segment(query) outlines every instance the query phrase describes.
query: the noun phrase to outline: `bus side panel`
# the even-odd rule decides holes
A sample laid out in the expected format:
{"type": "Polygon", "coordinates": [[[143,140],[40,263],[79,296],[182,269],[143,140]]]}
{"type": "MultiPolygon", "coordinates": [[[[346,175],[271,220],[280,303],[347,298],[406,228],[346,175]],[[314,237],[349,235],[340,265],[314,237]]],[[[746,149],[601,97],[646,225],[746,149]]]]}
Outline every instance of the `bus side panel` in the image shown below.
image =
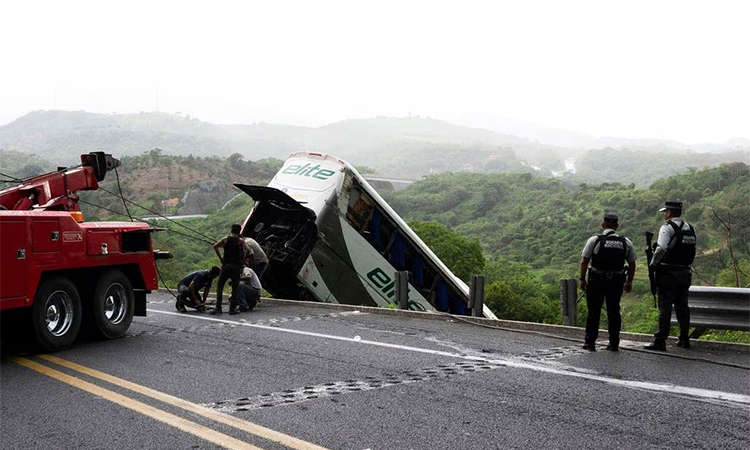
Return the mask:
{"type": "MultiPolygon", "coordinates": [[[[300,279],[319,300],[330,302],[387,307],[395,302],[394,274],[395,270],[364,237],[354,230],[335,208],[340,203],[334,197],[318,216],[318,228],[323,236],[311,254],[314,263],[330,294],[325,301],[321,298],[323,294],[309,282],[300,279]]],[[[434,310],[413,286],[410,290],[410,302],[412,309],[425,310],[434,310]]]]}
{"type": "Polygon", "coordinates": [[[377,303],[362,283],[360,278],[351,259],[350,251],[347,246],[338,212],[334,208],[337,203],[335,194],[327,206],[318,214],[317,223],[321,238],[313,250],[311,255],[322,278],[333,296],[326,301],[377,307],[377,303]]]}
{"type": "Polygon", "coordinates": [[[297,277],[298,281],[303,284],[309,293],[312,294],[315,299],[321,302],[332,303],[338,303],[331,293],[327,283],[335,283],[335,280],[325,280],[316,265],[313,256],[316,253],[314,249],[312,254],[307,258],[297,277]]]}
{"type": "MultiPolygon", "coordinates": [[[[340,218],[341,226],[354,268],[359,275],[363,284],[373,293],[373,297],[379,305],[387,307],[391,304],[398,306],[394,286],[396,269],[361,235],[345,220],[340,218]]],[[[415,287],[409,284],[409,301],[410,309],[432,311],[434,309],[415,287]]]]}

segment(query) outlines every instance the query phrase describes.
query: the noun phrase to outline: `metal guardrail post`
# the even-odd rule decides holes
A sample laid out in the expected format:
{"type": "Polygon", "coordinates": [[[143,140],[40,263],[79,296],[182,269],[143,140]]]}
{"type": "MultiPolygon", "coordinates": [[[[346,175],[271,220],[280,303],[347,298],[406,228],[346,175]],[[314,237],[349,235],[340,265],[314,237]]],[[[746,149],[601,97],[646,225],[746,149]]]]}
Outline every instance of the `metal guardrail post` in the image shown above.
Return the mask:
{"type": "Polygon", "coordinates": [[[560,281],[560,293],[561,311],[564,321],[564,325],[571,326],[577,326],[577,280],[573,279],[564,279],[560,281]]]}
{"type": "Polygon", "coordinates": [[[409,298],[409,290],[408,286],[409,272],[407,271],[397,271],[395,274],[395,296],[399,306],[399,309],[408,310],[409,308],[408,302],[409,298]]]}
{"type": "Polygon", "coordinates": [[[473,317],[483,317],[484,296],[485,278],[483,275],[472,275],[470,280],[469,307],[471,308],[473,317]]]}

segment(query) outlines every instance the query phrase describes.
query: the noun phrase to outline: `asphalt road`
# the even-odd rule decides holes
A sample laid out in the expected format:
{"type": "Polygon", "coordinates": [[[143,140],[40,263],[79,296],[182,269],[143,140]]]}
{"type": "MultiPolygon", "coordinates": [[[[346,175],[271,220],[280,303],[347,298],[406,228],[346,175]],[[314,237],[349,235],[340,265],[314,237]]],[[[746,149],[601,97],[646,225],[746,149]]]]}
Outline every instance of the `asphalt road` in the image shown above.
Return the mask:
{"type": "Polygon", "coordinates": [[[0,441],[3,449],[199,449],[211,448],[312,449],[379,449],[647,448],[750,448],[750,354],[674,349],[679,357],[631,350],[586,352],[577,343],[551,337],[490,329],[451,320],[434,320],[265,303],[249,314],[212,316],[195,312],[177,314],[168,294],[149,295],[149,316],[136,318],[125,338],[109,341],[83,341],[53,356],[25,354],[13,343],[5,342],[0,367],[0,441]],[[706,356],[725,364],[704,361],[706,356]]]}

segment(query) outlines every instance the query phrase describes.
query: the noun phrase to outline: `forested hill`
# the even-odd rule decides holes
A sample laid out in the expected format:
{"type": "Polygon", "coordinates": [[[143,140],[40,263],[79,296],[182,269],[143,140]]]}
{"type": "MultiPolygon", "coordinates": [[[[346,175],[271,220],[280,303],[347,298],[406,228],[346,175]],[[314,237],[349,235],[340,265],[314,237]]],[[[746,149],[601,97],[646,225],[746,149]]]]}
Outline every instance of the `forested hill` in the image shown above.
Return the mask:
{"type": "MultiPolygon", "coordinates": [[[[164,155],[160,149],[153,149],[144,155],[123,157],[117,174],[109,172],[99,184],[101,189],[94,191],[83,191],[79,193],[84,202],[82,206],[87,217],[112,218],[123,219],[123,215],[112,216],[112,211],[126,214],[121,199],[108,192],[119,193],[120,188],[128,200],[148,208],[147,210],[130,206],[132,214],[136,217],[152,216],[156,214],[202,214],[214,212],[240,192],[232,183],[267,185],[282,165],[282,161],[271,158],[263,160],[245,161],[240,154],[234,154],[227,158],[164,155]]],[[[11,151],[0,151],[0,189],[17,184],[11,179],[30,177],[54,170],[55,166],[48,161],[34,156],[11,151]]]]}
{"type": "MultiPolygon", "coordinates": [[[[154,148],[161,148],[165,154],[226,157],[239,152],[247,161],[271,157],[285,158],[290,152],[304,150],[332,153],[357,165],[367,165],[394,175],[417,175],[437,171],[468,169],[482,169],[485,163],[498,155],[515,168],[522,166],[515,160],[516,154],[509,148],[498,150],[498,146],[512,146],[530,164],[545,166],[549,153],[538,154],[539,150],[552,149],[523,139],[490,131],[453,125],[441,120],[415,117],[347,120],[317,128],[261,123],[246,125],[216,125],[187,116],[164,113],[110,114],[58,111],[37,111],[26,115],[7,125],[0,127],[0,149],[39,154],[59,164],[71,164],[77,162],[79,154],[103,150],[119,157],[139,155],[154,148]],[[404,171],[388,162],[391,155],[400,155],[407,163],[404,171]],[[438,157],[433,162],[424,157],[431,153],[453,153],[445,165],[438,157]],[[458,157],[461,152],[469,158],[458,157]]],[[[562,161],[558,155],[553,162],[554,167],[562,169],[562,161]]]]}
{"type": "Polygon", "coordinates": [[[264,123],[228,125],[211,124],[186,115],[161,113],[119,114],[101,114],[61,111],[36,111],[0,128],[0,149],[42,155],[55,165],[78,164],[80,154],[92,151],[105,151],[119,158],[142,155],[157,147],[165,155],[226,158],[237,153],[247,161],[269,158],[283,159],[292,151],[313,151],[333,154],[357,166],[367,166],[386,176],[415,179],[434,173],[457,172],[489,173],[522,171],[549,177],[558,177],[575,184],[584,183],[619,182],[645,187],[657,179],[684,171],[690,167],[703,168],[736,161],[750,163],[750,142],[741,139],[692,149],[682,144],[671,149],[667,141],[646,141],[610,140],[614,148],[594,149],[583,148],[575,149],[556,147],[489,130],[455,125],[442,120],[418,117],[380,117],[347,120],[316,128],[264,123]],[[711,148],[716,153],[702,153],[693,150],[711,148]]]}
{"type": "Polygon", "coordinates": [[[645,247],[644,231],[658,232],[663,217],[657,211],[666,199],[685,201],[684,217],[698,229],[700,255],[695,264],[698,271],[712,278],[729,265],[726,241],[727,233],[713,213],[733,226],[732,235],[734,255],[748,263],[750,243],[750,176],[746,163],[734,163],[707,170],[691,170],[686,173],[657,181],[647,190],[615,183],[591,186],[571,184],[557,179],[548,179],[527,174],[467,174],[449,173],[433,176],[413,184],[406,190],[388,194],[386,198],[396,211],[407,220],[436,221],[472,239],[477,238],[488,254],[528,263],[535,268],[562,272],[550,274],[554,278],[574,276],[585,239],[599,231],[604,211],[616,212],[620,217],[621,232],[631,238],[641,256],[645,247]]]}
{"type": "MultiPolygon", "coordinates": [[[[137,217],[150,216],[157,214],[197,214],[212,213],[223,207],[225,203],[241,193],[232,183],[237,182],[248,184],[266,185],[281,167],[282,161],[273,158],[255,161],[244,161],[239,154],[232,155],[228,158],[181,156],[164,155],[156,148],[145,155],[122,158],[118,172],[120,183],[118,187],[116,174],[109,174],[100,185],[103,189],[97,191],[81,193],[82,198],[90,203],[121,212],[125,212],[120,199],[105,191],[117,192],[121,189],[126,198],[149,209],[131,208],[137,217]]],[[[101,216],[110,216],[106,210],[93,208],[89,205],[84,205],[88,211],[101,216]]]]}

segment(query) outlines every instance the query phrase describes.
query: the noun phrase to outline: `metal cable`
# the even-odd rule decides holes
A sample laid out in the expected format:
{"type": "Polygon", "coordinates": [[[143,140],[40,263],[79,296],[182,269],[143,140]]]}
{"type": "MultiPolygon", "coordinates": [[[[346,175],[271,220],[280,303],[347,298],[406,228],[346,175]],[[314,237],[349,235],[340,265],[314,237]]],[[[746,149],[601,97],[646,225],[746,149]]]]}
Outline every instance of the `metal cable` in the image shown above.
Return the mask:
{"type": "MultiPolygon", "coordinates": [[[[126,216],[124,213],[99,205],[79,199],[80,202],[87,204],[94,207],[103,209],[112,213],[122,216],[126,216]]],[[[169,229],[168,231],[193,240],[204,243],[208,243],[212,245],[213,243],[201,239],[195,236],[192,236],[175,230],[169,229]]],[[[145,220],[136,218],[133,220],[141,222],[146,223],[153,226],[157,225],[145,220]]]]}
{"type": "Polygon", "coordinates": [[[127,214],[131,221],[135,221],[131,215],[124,197],[121,186],[119,176],[119,174],[116,167],[114,169],[116,177],[117,184],[120,196],[122,200],[123,205],[125,208],[127,214]]]}
{"type": "Polygon", "coordinates": [[[1,180],[4,182],[23,182],[24,180],[18,178],[4,173],[0,172],[0,176],[3,176],[9,179],[10,180],[1,180]]]}
{"type": "MultiPolygon", "coordinates": [[[[210,236],[206,235],[199,231],[180,223],[165,216],[157,212],[143,206],[133,201],[128,199],[123,199],[127,202],[145,210],[162,218],[166,220],[182,227],[206,239],[203,242],[213,245],[215,242],[210,236]]],[[[116,196],[121,197],[121,196],[102,187],[99,187],[99,189],[112,195],[116,196]]]]}
{"type": "Polygon", "coordinates": [[[162,275],[161,272],[160,272],[157,264],[155,264],[156,270],[160,280],[161,280],[162,284],[167,291],[176,299],[178,298],[177,295],[172,292],[169,288],[164,280],[162,275]]]}

